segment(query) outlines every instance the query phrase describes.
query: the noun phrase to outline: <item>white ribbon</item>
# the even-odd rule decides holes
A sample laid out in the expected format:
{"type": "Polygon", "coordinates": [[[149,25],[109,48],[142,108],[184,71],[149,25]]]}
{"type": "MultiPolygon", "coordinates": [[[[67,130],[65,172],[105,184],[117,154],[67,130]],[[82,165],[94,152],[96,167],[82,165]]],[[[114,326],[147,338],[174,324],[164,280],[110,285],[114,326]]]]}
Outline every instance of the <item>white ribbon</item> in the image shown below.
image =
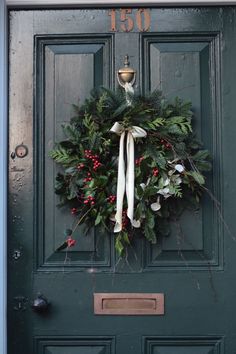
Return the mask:
{"type": "Polygon", "coordinates": [[[114,228],[114,232],[120,232],[122,229],[122,223],[123,201],[125,192],[126,192],[127,202],[128,207],[127,211],[127,215],[130,220],[131,224],[136,227],[136,222],[133,218],[134,210],[134,139],[139,138],[146,137],[147,134],[145,130],[141,128],[133,125],[130,129],[126,130],[124,128],[119,122],[115,122],[110,131],[115,133],[120,136],[119,153],[118,168],[117,187],[117,191],[116,212],[115,219],[116,223],[114,228]],[[124,145],[124,140],[127,133],[126,150],[127,162],[126,171],[126,175],[125,172],[124,145]]]}
{"type": "Polygon", "coordinates": [[[124,87],[126,94],[126,98],[127,104],[129,107],[132,103],[132,99],[131,101],[130,97],[131,96],[134,94],[134,90],[132,85],[131,84],[131,83],[126,82],[124,86],[124,87]]]}

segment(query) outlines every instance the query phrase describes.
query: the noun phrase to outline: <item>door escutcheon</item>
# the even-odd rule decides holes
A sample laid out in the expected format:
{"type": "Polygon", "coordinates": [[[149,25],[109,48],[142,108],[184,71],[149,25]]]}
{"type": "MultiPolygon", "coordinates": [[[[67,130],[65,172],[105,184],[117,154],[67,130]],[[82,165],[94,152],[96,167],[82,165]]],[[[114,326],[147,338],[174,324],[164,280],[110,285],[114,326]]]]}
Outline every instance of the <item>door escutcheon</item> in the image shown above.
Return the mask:
{"type": "Polygon", "coordinates": [[[28,149],[26,145],[21,144],[21,145],[16,146],[15,151],[17,157],[20,158],[25,158],[23,157],[27,156],[28,152],[28,149]]]}
{"type": "Polygon", "coordinates": [[[26,305],[28,301],[28,299],[26,297],[22,296],[18,296],[14,297],[14,299],[15,304],[14,307],[15,312],[16,311],[25,311],[26,309],[26,305]]]}

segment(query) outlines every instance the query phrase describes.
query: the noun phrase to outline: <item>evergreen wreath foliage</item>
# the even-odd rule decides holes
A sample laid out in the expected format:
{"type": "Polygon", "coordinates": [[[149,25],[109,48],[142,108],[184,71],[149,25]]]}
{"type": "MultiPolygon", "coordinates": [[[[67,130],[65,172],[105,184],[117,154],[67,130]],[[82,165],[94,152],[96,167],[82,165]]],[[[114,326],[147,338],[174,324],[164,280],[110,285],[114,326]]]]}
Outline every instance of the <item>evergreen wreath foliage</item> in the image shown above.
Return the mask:
{"type": "MultiPolygon", "coordinates": [[[[121,90],[114,92],[105,88],[101,88],[92,92],[90,98],[86,99],[81,107],[74,105],[75,115],[69,123],[62,125],[66,138],[55,146],[50,155],[61,168],[57,175],[55,183],[55,191],[60,197],[61,205],[67,204],[76,219],[76,227],[80,224],[86,224],[88,229],[95,227],[100,227],[112,233],[110,237],[115,237],[115,246],[119,255],[123,254],[125,249],[130,245],[135,235],[140,234],[152,243],[156,242],[157,237],[169,235],[170,220],[178,218],[185,209],[191,205],[195,208],[199,207],[200,198],[204,189],[205,180],[204,173],[211,170],[209,151],[203,149],[193,133],[191,103],[185,102],[178,98],[172,103],[167,101],[158,90],[146,95],[128,94],[121,90]],[[136,228],[131,224],[126,214],[127,205],[124,200],[122,231],[118,233],[113,233],[114,225],[114,216],[116,212],[117,164],[119,152],[119,136],[109,131],[115,122],[119,122],[125,130],[129,130],[132,126],[142,127],[147,133],[146,138],[136,139],[135,144],[135,186],[134,217],[136,221],[136,228]]],[[[73,237],[74,230],[66,230],[66,240],[57,250],[72,246],[76,243],[73,237]]]]}

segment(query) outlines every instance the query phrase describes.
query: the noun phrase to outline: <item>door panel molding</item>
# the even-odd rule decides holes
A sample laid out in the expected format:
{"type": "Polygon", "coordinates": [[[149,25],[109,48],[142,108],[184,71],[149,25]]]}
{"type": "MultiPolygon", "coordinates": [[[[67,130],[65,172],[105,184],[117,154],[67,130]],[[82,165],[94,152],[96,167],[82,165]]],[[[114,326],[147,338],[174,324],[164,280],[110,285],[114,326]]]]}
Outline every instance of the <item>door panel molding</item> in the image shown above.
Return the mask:
{"type": "Polygon", "coordinates": [[[152,354],[157,353],[157,349],[159,354],[166,354],[173,353],[173,350],[177,354],[181,353],[185,353],[188,351],[194,350],[194,353],[205,354],[224,354],[224,337],[217,337],[205,336],[203,337],[168,337],[164,338],[158,337],[143,337],[143,353],[148,354],[152,354]]]}
{"type": "MultiPolygon", "coordinates": [[[[143,90],[148,92],[158,88],[167,97],[172,99],[176,96],[176,92],[181,92],[182,99],[191,100],[194,114],[198,122],[197,136],[212,153],[214,162],[212,174],[208,176],[209,189],[214,191],[216,198],[222,203],[223,198],[222,191],[222,179],[220,167],[222,158],[221,134],[222,130],[220,77],[221,73],[220,52],[220,33],[195,33],[183,34],[170,33],[166,34],[152,33],[142,35],[142,42],[141,55],[143,59],[143,90]],[[211,102],[210,106],[205,102],[211,102]]],[[[172,223],[171,236],[158,241],[156,245],[147,248],[145,263],[145,268],[150,270],[159,267],[176,269],[176,267],[186,269],[186,261],[191,269],[206,269],[210,266],[222,270],[223,243],[221,238],[222,226],[217,220],[217,216],[214,210],[214,205],[207,198],[203,198],[202,208],[194,213],[184,212],[181,218],[181,232],[176,232],[176,224],[172,223]],[[212,240],[210,235],[214,235],[212,240]]]]}
{"type": "Polygon", "coordinates": [[[70,347],[70,353],[79,354],[91,354],[89,353],[98,354],[111,354],[115,353],[115,337],[89,337],[91,336],[85,338],[81,337],[74,337],[66,336],[54,337],[46,336],[44,337],[35,337],[34,340],[35,353],[42,354],[61,354],[66,352],[70,347]]]}
{"type": "Polygon", "coordinates": [[[58,36],[46,35],[35,36],[35,71],[36,75],[35,110],[35,147],[35,168],[37,181],[35,185],[36,204],[35,209],[35,223],[34,238],[36,247],[35,252],[38,270],[53,270],[62,271],[66,268],[86,268],[92,266],[110,268],[112,255],[111,239],[107,237],[101,238],[97,231],[91,230],[88,236],[81,236],[84,232],[84,227],[79,227],[76,232],[80,242],[70,252],[70,263],[65,265],[65,258],[66,252],[56,252],[57,247],[64,242],[64,234],[60,232],[65,226],[73,223],[73,217],[68,220],[68,215],[58,208],[59,198],[55,198],[54,187],[54,181],[58,171],[52,161],[48,156],[55,143],[62,138],[61,125],[66,122],[66,117],[72,116],[71,105],[67,103],[72,101],[82,103],[92,88],[101,86],[112,87],[112,79],[113,35],[93,35],[58,36]],[[49,211],[44,213],[46,206],[49,211]]]}

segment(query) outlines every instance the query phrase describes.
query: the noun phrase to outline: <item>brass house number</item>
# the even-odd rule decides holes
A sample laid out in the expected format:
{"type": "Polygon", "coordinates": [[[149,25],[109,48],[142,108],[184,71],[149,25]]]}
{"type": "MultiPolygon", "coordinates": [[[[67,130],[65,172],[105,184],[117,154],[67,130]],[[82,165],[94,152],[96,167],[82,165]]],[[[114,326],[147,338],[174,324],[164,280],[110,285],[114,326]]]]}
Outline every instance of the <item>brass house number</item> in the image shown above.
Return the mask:
{"type": "Polygon", "coordinates": [[[111,24],[110,31],[115,32],[121,31],[122,32],[131,32],[135,27],[141,32],[146,32],[150,30],[151,17],[150,16],[150,10],[148,9],[139,9],[135,10],[127,8],[123,9],[113,9],[108,12],[109,17],[110,16],[111,20],[111,24]]]}

